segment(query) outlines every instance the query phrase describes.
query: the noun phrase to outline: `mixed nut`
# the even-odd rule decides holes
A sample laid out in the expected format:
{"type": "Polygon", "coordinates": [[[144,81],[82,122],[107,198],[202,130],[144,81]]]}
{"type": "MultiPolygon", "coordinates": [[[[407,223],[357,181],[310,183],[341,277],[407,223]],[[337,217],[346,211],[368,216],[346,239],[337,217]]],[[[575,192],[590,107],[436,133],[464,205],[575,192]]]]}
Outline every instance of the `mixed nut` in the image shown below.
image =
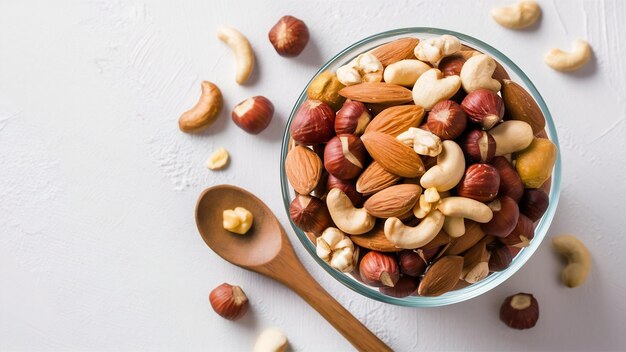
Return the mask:
{"type": "Polygon", "coordinates": [[[429,39],[401,38],[360,54],[334,72],[324,71],[314,78],[307,89],[308,98],[295,114],[289,130],[291,139],[285,162],[286,176],[296,195],[290,207],[291,220],[303,230],[316,245],[318,256],[335,269],[344,272],[390,296],[401,297],[412,295],[437,296],[482,280],[492,272],[506,269],[518,252],[532,240],[535,226],[548,207],[550,179],[557,154],[556,146],[546,137],[544,117],[537,103],[523,87],[511,80],[502,66],[491,57],[464,45],[454,36],[445,35],[429,39]]]}

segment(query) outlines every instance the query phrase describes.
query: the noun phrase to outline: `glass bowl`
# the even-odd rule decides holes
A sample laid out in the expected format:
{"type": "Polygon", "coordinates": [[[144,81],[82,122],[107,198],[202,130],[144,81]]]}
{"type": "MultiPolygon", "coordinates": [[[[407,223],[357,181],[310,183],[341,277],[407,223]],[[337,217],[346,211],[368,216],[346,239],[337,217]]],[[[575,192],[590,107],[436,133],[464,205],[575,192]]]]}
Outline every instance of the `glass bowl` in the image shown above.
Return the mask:
{"type": "MultiPolygon", "coordinates": [[[[464,301],[482,294],[494,288],[509,278],[526,263],[542,242],[553,219],[559,198],[561,174],[561,163],[560,152],[557,157],[553,171],[549,193],[550,203],[546,212],[539,222],[535,230],[535,235],[529,246],[520,251],[507,269],[491,274],[483,280],[464,288],[451,291],[436,297],[409,296],[402,298],[391,297],[381,293],[375,288],[366,285],[356,280],[349,274],[343,273],[336,270],[319,258],[316,254],[315,246],[303,231],[292,222],[290,222],[299,240],[316,262],[334,278],[354,291],[369,298],[383,302],[397,305],[415,307],[432,307],[448,305],[464,301]]],[[[334,71],[341,66],[347,63],[359,54],[370,50],[387,42],[404,37],[415,37],[422,39],[448,34],[458,37],[462,43],[491,56],[502,64],[509,74],[512,80],[526,88],[534,98],[540,107],[546,120],[546,132],[549,139],[559,148],[558,138],[553,120],[545,102],[533,84],[523,71],[507,57],[499,51],[482,41],[464,34],[444,29],[421,27],[412,27],[393,30],[373,35],[357,42],[344,49],[322,66],[312,79],[325,70],[334,71]]],[[[287,180],[285,172],[285,160],[288,150],[290,138],[289,129],[294,117],[300,106],[307,98],[306,90],[307,84],[298,99],[293,108],[286,126],[282,144],[280,172],[282,193],[285,208],[288,214],[291,201],[295,196],[287,180]]]]}

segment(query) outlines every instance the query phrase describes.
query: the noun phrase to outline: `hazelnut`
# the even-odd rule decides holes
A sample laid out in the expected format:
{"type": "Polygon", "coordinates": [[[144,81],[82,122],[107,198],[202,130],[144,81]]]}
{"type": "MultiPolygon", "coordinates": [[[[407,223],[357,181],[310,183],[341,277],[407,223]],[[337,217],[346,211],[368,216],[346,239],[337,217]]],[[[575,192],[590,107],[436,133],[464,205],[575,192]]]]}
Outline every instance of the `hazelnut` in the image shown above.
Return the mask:
{"type": "Polygon", "coordinates": [[[502,98],[493,91],[486,89],[479,89],[469,93],[462,101],[461,106],[470,120],[481,125],[483,129],[488,130],[495,126],[502,118],[504,114],[504,104],[502,98]]]}
{"type": "Polygon", "coordinates": [[[317,237],[327,228],[333,224],[325,202],[315,197],[297,194],[293,201],[291,202],[289,212],[292,220],[301,230],[308,232],[313,232],[317,237]]]}
{"type": "Polygon", "coordinates": [[[528,246],[530,241],[534,236],[534,225],[532,221],[528,217],[523,214],[520,214],[516,225],[512,232],[508,236],[499,239],[502,243],[508,246],[523,248],[528,246]]]}
{"type": "Polygon", "coordinates": [[[534,222],[539,220],[543,215],[547,209],[549,204],[549,196],[544,190],[540,189],[526,189],[519,203],[519,208],[521,213],[527,216],[530,220],[534,222]]]}
{"type": "Polygon", "coordinates": [[[361,278],[365,284],[376,287],[380,287],[385,286],[393,288],[399,279],[399,270],[396,258],[392,255],[375,251],[370,251],[362,258],[359,267],[359,271],[361,278]]]}
{"type": "Polygon", "coordinates": [[[451,100],[445,100],[436,104],[429,113],[427,117],[426,124],[428,130],[439,137],[443,140],[451,140],[460,136],[466,128],[467,122],[467,118],[465,113],[457,103],[451,100]]]}
{"type": "Polygon", "coordinates": [[[452,76],[457,75],[455,76],[460,76],[461,69],[466,60],[463,56],[457,55],[452,55],[443,58],[439,63],[438,68],[442,73],[444,77],[452,76]]]}
{"type": "Polygon", "coordinates": [[[306,24],[302,21],[292,16],[283,16],[271,29],[268,35],[270,41],[279,55],[287,57],[291,57],[298,56],[305,48],[309,40],[309,32],[306,24]]]}
{"type": "Polygon", "coordinates": [[[424,273],[426,269],[428,264],[425,259],[416,252],[412,250],[405,249],[398,253],[399,263],[400,272],[406,275],[416,277],[424,273]]]}
{"type": "Polygon", "coordinates": [[[488,163],[494,158],[496,149],[495,139],[487,132],[479,129],[475,129],[468,132],[460,143],[460,145],[464,153],[465,157],[469,163],[477,162],[484,163],[488,163]]]}
{"type": "Polygon", "coordinates": [[[363,195],[356,190],[356,186],[355,182],[342,180],[330,174],[329,174],[327,179],[326,188],[328,191],[334,188],[338,188],[342,190],[350,199],[355,207],[361,207],[363,200],[363,195]]]}
{"type": "Polygon", "coordinates": [[[503,196],[493,201],[489,205],[493,213],[493,218],[488,222],[480,225],[485,234],[501,238],[508,236],[514,229],[518,221],[519,215],[519,211],[517,203],[509,197],[503,196]]]}
{"type": "Polygon", "coordinates": [[[537,300],[533,296],[532,294],[524,293],[519,293],[515,295],[507,297],[502,304],[500,311],[500,320],[510,327],[516,329],[526,329],[534,327],[539,318],[539,309],[537,300]]]}
{"type": "Polygon", "coordinates": [[[324,165],[327,171],[334,176],[343,180],[347,180],[355,178],[363,171],[368,156],[365,148],[359,137],[349,134],[342,134],[332,138],[327,144],[324,153],[324,165]]]}
{"type": "Polygon", "coordinates": [[[227,283],[224,283],[212,290],[209,296],[209,300],[212,307],[217,314],[228,320],[236,320],[242,317],[248,311],[249,305],[248,299],[242,289],[238,286],[233,286],[227,283]]]}
{"type": "Polygon", "coordinates": [[[500,186],[500,177],[496,169],[492,166],[488,164],[474,164],[469,167],[460,181],[456,189],[459,196],[473,199],[482,202],[487,202],[493,200],[498,194],[498,190],[500,186]]]}
{"type": "Polygon", "coordinates": [[[386,295],[398,298],[406,297],[412,295],[418,289],[419,280],[415,277],[404,275],[398,281],[393,287],[380,287],[379,290],[382,293],[386,295]]]}
{"type": "Polygon", "coordinates": [[[522,181],[517,172],[505,157],[499,156],[492,159],[491,165],[496,168],[500,176],[500,187],[498,191],[498,195],[503,196],[507,196],[511,198],[516,202],[519,202],[524,192],[524,186],[522,181]]]}
{"type": "Polygon", "coordinates": [[[371,120],[371,116],[363,103],[356,101],[346,101],[340,110],[336,113],[334,129],[337,134],[353,134],[358,136],[363,134],[367,126],[371,120]]]}
{"type": "Polygon", "coordinates": [[[291,137],[297,142],[306,145],[313,145],[328,142],[334,135],[334,122],[335,114],[329,105],[317,100],[307,100],[301,105],[292,122],[290,128],[291,137]]]}
{"type": "Polygon", "coordinates": [[[271,122],[274,111],[274,107],[270,100],[262,96],[256,96],[247,99],[238,104],[233,110],[231,115],[232,119],[238,127],[251,134],[257,134],[264,130],[271,122]]]}
{"type": "Polygon", "coordinates": [[[512,261],[513,257],[511,252],[508,247],[501,243],[497,242],[493,242],[489,247],[490,255],[488,263],[489,271],[494,272],[502,271],[509,267],[512,261]]]}

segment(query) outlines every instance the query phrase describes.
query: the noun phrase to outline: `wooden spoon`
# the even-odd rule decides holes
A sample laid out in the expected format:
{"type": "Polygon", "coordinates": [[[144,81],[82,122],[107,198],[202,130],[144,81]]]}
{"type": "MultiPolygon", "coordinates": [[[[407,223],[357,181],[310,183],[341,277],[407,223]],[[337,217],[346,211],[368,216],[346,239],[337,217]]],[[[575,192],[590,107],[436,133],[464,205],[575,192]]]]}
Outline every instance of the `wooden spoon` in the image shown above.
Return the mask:
{"type": "Polygon", "coordinates": [[[257,197],[245,190],[231,185],[219,185],[207,189],[200,195],[196,207],[196,221],[199,232],[206,243],[214,252],[229,262],[246,269],[265,275],[282,283],[299,295],[316,310],[357,349],[363,351],[393,351],[379,339],[324,290],[308,273],[296,256],[284,230],[270,209],[257,197]],[[222,212],[226,209],[232,209],[238,206],[248,209],[254,216],[253,226],[247,234],[241,235],[231,233],[224,229],[222,223],[222,212]]]}

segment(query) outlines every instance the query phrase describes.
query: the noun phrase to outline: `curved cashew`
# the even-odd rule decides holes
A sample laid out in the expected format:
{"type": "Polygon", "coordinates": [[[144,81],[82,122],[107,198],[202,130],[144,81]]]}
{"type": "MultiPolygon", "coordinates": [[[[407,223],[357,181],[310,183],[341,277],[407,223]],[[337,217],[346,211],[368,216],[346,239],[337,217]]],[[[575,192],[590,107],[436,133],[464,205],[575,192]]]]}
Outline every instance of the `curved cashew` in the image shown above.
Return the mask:
{"type": "Polygon", "coordinates": [[[182,132],[197,132],[209,126],[214,122],[222,108],[223,102],[221,91],[214,83],[207,81],[203,81],[201,84],[201,95],[197,103],[189,110],[183,113],[179,119],[179,127],[182,132]]]}
{"type": "Polygon", "coordinates": [[[529,146],[532,142],[534,138],[532,127],[527,122],[516,120],[509,120],[501,123],[492,128],[489,132],[495,140],[496,146],[495,156],[501,156],[522,150],[529,146]]]}
{"type": "Polygon", "coordinates": [[[573,45],[573,50],[570,52],[566,52],[556,48],[550,50],[545,56],[544,61],[553,69],[564,72],[577,70],[585,64],[590,58],[592,53],[590,45],[585,41],[581,39],[577,39],[573,45]]]}
{"type": "Polygon", "coordinates": [[[337,69],[336,74],[338,80],[346,86],[358,84],[364,82],[378,82],[382,81],[383,75],[383,66],[376,56],[369,53],[365,53],[360,55],[359,55],[349,63],[337,69]]]}
{"type": "Polygon", "coordinates": [[[461,50],[461,45],[460,41],[457,37],[450,35],[443,35],[441,36],[420,41],[418,45],[414,48],[414,56],[420,60],[429,62],[434,64],[441,60],[443,57],[451,55],[461,50]]]}
{"type": "Polygon", "coordinates": [[[566,257],[568,261],[568,265],[563,270],[561,274],[561,279],[563,283],[569,287],[576,287],[584,283],[590,271],[591,259],[590,253],[584,244],[574,236],[570,235],[562,235],[552,238],[553,246],[556,252],[566,257]]]}
{"type": "Polygon", "coordinates": [[[353,235],[359,235],[370,231],[375,225],[376,218],[371,215],[363,208],[355,208],[349,197],[342,191],[338,188],[333,188],[328,192],[326,199],[327,206],[332,219],[337,227],[344,232],[353,235]]]}
{"type": "Polygon", "coordinates": [[[496,92],[500,91],[501,85],[498,80],[491,78],[497,66],[495,60],[489,56],[483,54],[479,54],[473,56],[466,61],[461,68],[460,77],[463,88],[467,93],[483,88],[496,92]]]}
{"type": "Polygon", "coordinates": [[[440,138],[436,135],[429,131],[414,127],[409,127],[409,129],[396,137],[400,141],[404,144],[412,147],[417,154],[430,156],[433,157],[439,155],[442,150],[442,143],[440,138]]]}
{"type": "Polygon", "coordinates": [[[424,189],[435,187],[440,192],[447,191],[455,187],[462,178],[465,171],[465,159],[462,150],[455,142],[448,140],[442,142],[442,151],[437,157],[437,164],[429,169],[420,179],[420,183],[424,189]]]}
{"type": "Polygon", "coordinates": [[[411,59],[405,59],[391,64],[386,67],[384,71],[384,81],[388,83],[398,84],[403,86],[412,87],[420,76],[425,72],[432,68],[431,66],[419,60],[411,59]]]}
{"type": "Polygon", "coordinates": [[[316,253],[318,256],[332,267],[342,272],[351,272],[354,268],[356,261],[356,254],[359,253],[355,251],[353,243],[350,238],[337,228],[329,227],[323,231],[320,237],[316,238],[316,253]]]}
{"type": "Polygon", "coordinates": [[[455,238],[459,237],[465,234],[465,229],[464,218],[460,217],[450,216],[446,216],[444,222],[443,228],[450,237],[455,238]]]}
{"type": "Polygon", "coordinates": [[[493,211],[486,205],[476,200],[464,197],[449,197],[441,200],[437,207],[438,210],[445,215],[449,217],[459,217],[469,219],[481,223],[488,223],[493,217],[493,211]]]}
{"type": "Polygon", "coordinates": [[[495,8],[491,10],[491,16],[497,23],[504,27],[512,29],[519,29],[528,27],[534,24],[539,18],[541,14],[541,7],[534,1],[523,0],[516,4],[495,8]]]}
{"type": "Polygon", "coordinates": [[[387,239],[395,245],[396,247],[406,249],[413,249],[424,246],[432,240],[442,229],[445,217],[440,211],[434,210],[427,216],[415,227],[410,227],[405,225],[397,218],[392,217],[387,219],[384,226],[384,233],[387,239]]]}
{"type": "Polygon", "coordinates": [[[241,85],[247,81],[251,74],[255,63],[254,53],[248,39],[239,31],[231,27],[219,27],[217,33],[218,38],[229,46],[234,53],[237,65],[236,68],[236,74],[235,78],[237,83],[241,85]]]}
{"type": "Polygon", "coordinates": [[[423,73],[416,81],[412,91],[414,101],[416,105],[421,106],[427,111],[430,111],[438,102],[449,99],[458,91],[461,86],[461,79],[455,75],[442,78],[442,74],[440,70],[433,68],[423,73]]]}

